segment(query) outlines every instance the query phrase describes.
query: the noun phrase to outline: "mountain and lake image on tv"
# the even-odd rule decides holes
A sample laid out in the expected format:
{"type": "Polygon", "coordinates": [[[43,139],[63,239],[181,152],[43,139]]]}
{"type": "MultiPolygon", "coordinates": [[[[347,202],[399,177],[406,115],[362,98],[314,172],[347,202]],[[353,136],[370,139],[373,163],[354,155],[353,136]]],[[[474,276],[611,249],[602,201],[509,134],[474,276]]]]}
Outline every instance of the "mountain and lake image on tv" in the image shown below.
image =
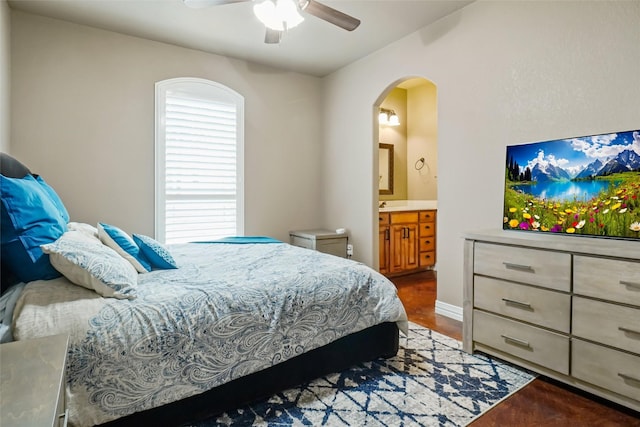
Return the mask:
{"type": "Polygon", "coordinates": [[[619,132],[507,146],[506,155],[503,228],[511,230],[595,236],[630,239],[640,239],[640,130],[619,132]]]}

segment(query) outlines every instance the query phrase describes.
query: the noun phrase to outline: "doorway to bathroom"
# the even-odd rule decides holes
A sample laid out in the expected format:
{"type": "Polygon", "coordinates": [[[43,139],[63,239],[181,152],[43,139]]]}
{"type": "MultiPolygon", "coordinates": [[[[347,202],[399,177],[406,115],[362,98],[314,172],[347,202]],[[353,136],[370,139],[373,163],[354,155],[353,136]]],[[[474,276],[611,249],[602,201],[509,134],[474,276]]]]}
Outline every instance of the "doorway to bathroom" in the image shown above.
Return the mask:
{"type": "Polygon", "coordinates": [[[435,84],[424,78],[407,78],[388,87],[379,98],[379,102],[374,110],[374,145],[378,151],[379,265],[380,272],[389,276],[397,276],[427,270],[435,270],[436,258],[437,181],[437,92],[435,84]]]}

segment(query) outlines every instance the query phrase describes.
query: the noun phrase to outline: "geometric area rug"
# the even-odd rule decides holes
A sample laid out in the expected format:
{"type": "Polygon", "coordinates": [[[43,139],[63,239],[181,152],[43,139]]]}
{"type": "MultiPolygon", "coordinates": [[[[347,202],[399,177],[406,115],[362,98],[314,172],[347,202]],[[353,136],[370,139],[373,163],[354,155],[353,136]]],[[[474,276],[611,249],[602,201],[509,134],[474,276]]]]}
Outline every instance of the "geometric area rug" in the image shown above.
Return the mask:
{"type": "Polygon", "coordinates": [[[462,351],[461,342],[410,322],[409,337],[400,336],[400,347],[397,355],[389,359],[380,359],[356,365],[343,372],[331,374],[274,395],[269,398],[206,420],[184,425],[196,427],[231,426],[381,426],[464,426],[495,405],[533,380],[535,374],[483,355],[470,355],[462,351]]]}

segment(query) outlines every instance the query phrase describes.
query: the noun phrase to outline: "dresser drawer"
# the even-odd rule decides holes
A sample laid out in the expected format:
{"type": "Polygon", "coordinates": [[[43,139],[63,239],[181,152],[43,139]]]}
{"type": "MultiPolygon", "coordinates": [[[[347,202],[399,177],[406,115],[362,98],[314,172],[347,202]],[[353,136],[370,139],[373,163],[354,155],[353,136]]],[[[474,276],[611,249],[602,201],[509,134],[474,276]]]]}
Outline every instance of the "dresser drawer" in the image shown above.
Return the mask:
{"type": "Polygon", "coordinates": [[[576,378],[628,397],[640,401],[640,357],[576,339],[572,339],[572,375],[576,378]]]}
{"type": "Polygon", "coordinates": [[[567,292],[571,291],[571,255],[566,253],[484,243],[476,243],[474,253],[474,273],[536,285],[567,292]]]}
{"type": "Polygon", "coordinates": [[[528,286],[481,276],[474,276],[474,306],[492,312],[566,333],[570,332],[570,315],[571,299],[570,295],[557,292],[528,286]]]}
{"type": "Polygon", "coordinates": [[[626,307],[574,296],[573,301],[573,335],[590,340],[595,341],[635,353],[640,354],[640,309],[626,307]]]}
{"type": "Polygon", "coordinates": [[[427,237],[434,236],[435,234],[435,227],[436,227],[434,223],[422,223],[418,225],[420,229],[419,234],[420,237],[427,237]]]}
{"type": "Polygon", "coordinates": [[[636,262],[575,255],[573,260],[574,270],[574,293],[629,304],[640,306],[640,263],[636,262]]]}
{"type": "Polygon", "coordinates": [[[435,222],[436,216],[436,212],[435,210],[433,211],[420,211],[419,214],[419,222],[435,222]]]}
{"type": "Polygon", "coordinates": [[[569,338],[563,335],[480,311],[474,309],[473,340],[485,345],[564,374],[569,374],[569,338]]]}
{"type": "Polygon", "coordinates": [[[419,251],[423,252],[424,251],[431,251],[435,250],[435,237],[431,236],[432,237],[427,236],[429,237],[424,237],[420,238],[419,251]]]}

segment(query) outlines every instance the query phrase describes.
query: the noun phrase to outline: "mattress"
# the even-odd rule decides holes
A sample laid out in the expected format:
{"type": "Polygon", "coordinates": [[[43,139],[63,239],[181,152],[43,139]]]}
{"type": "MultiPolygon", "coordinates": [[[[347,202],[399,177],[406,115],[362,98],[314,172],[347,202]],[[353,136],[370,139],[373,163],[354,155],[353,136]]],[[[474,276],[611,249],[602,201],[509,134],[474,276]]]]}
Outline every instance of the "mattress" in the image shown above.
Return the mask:
{"type": "Polygon", "coordinates": [[[394,286],[388,279],[361,263],[282,243],[256,244],[227,244],[213,243],[174,245],[169,248],[180,268],[151,272],[138,275],[137,298],[130,300],[104,298],[63,278],[27,283],[15,307],[13,334],[19,340],[64,333],[70,336],[66,394],[71,424],[78,427],[98,424],[196,395],[231,381],[268,368],[346,336],[384,322],[397,322],[400,331],[407,331],[407,318],[394,286]]]}

